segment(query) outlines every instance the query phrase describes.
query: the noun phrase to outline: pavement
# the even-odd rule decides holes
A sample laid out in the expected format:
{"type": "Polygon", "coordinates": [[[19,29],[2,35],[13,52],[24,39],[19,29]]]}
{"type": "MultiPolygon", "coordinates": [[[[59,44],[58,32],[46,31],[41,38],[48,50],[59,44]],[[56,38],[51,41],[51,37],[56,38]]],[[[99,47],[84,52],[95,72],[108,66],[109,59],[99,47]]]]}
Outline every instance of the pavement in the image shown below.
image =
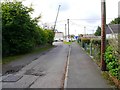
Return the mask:
{"type": "Polygon", "coordinates": [[[65,88],[110,88],[110,85],[107,84],[106,79],[105,81],[101,75],[101,72],[97,65],[93,62],[89,55],[86,54],[86,53],[78,44],[74,43],[71,46],[71,50],[69,62],[68,76],[67,81],[67,87],[65,88]]]}

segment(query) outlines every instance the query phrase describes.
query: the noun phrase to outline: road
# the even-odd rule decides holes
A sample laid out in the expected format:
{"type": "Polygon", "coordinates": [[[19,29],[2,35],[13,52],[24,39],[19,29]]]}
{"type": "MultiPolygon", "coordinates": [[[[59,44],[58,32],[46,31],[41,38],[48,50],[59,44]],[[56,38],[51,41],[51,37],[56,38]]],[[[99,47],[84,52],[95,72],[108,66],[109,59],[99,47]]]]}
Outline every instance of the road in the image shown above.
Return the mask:
{"type": "Polygon", "coordinates": [[[110,87],[107,83],[103,78],[101,75],[100,69],[98,67],[86,53],[78,44],[74,43],[71,46],[71,52],[69,62],[68,76],[66,89],[67,88],[110,88],[110,87]]]}
{"type": "Polygon", "coordinates": [[[15,73],[2,76],[2,84],[3,88],[63,88],[61,87],[68,88],[108,88],[110,87],[102,77],[100,71],[97,66],[85,52],[86,51],[83,51],[81,47],[75,43],[73,43],[69,48],[69,45],[66,45],[60,42],[56,43],[53,44],[58,46],[52,49],[48,52],[42,55],[35,60],[32,61],[32,62],[25,66],[19,71],[15,73]],[[68,62],[69,60],[69,64],[68,62]],[[64,87],[63,85],[64,83],[64,87]]]}
{"type": "Polygon", "coordinates": [[[54,48],[47,53],[41,56],[36,60],[33,61],[29,64],[24,67],[18,72],[14,74],[10,74],[6,76],[3,77],[3,85],[2,83],[3,88],[61,88],[63,84],[63,80],[65,71],[65,67],[67,59],[67,58],[69,47],[68,45],[64,45],[63,43],[56,43],[58,44],[54,44],[58,46],[54,48]]]}

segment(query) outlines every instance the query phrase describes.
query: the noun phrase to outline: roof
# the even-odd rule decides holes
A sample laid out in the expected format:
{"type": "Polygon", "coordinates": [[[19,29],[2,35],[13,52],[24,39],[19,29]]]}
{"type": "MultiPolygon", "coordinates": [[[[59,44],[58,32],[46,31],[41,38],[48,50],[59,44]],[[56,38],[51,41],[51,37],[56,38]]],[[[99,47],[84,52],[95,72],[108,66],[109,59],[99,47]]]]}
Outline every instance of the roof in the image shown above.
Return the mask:
{"type": "Polygon", "coordinates": [[[54,32],[57,33],[64,33],[62,32],[54,32]]]}
{"type": "Polygon", "coordinates": [[[110,29],[110,28],[111,28],[114,33],[118,33],[118,31],[120,28],[120,24],[113,24],[109,25],[111,27],[109,28],[107,25],[106,29],[106,34],[111,34],[112,33],[110,29]]]}

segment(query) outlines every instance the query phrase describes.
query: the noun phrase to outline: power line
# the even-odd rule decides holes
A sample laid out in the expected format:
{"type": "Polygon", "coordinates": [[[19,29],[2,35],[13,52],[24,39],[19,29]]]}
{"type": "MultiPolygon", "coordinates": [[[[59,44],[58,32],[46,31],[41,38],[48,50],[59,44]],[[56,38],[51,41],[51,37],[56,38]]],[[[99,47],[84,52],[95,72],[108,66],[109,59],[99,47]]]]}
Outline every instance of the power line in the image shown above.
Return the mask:
{"type": "Polygon", "coordinates": [[[98,24],[97,26],[93,26],[87,25],[78,24],[72,21],[70,21],[72,25],[75,25],[81,27],[87,26],[88,27],[98,27],[98,24]]]}
{"type": "MultiPolygon", "coordinates": [[[[83,20],[81,21],[88,20],[101,20],[101,18],[97,18],[99,19],[68,19],[71,21],[80,21],[83,20]]],[[[61,21],[57,21],[56,23],[67,22],[65,21],[67,20],[59,20],[61,21]]],[[[55,23],[56,22],[49,22],[49,24],[55,23]]],[[[113,18],[105,18],[108,19],[115,19],[113,18]]]]}
{"type": "MultiPolygon", "coordinates": [[[[69,19],[72,20],[101,20],[102,18],[91,19],[87,19],[83,18],[85,19],[69,19]]],[[[115,19],[113,18],[105,18],[108,19],[115,19]]]]}

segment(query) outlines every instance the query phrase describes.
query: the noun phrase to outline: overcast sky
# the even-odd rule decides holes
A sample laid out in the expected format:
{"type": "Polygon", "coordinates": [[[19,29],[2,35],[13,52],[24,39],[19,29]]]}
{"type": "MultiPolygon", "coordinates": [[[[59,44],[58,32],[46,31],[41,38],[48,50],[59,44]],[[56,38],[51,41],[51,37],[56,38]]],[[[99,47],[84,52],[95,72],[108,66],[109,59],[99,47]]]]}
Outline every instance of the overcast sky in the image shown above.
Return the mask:
{"type": "MultiPolygon", "coordinates": [[[[101,26],[101,0],[26,0],[22,3],[25,4],[23,5],[30,6],[32,2],[32,4],[34,9],[34,13],[33,13],[32,17],[36,17],[41,14],[42,16],[40,23],[39,23],[40,25],[46,23],[50,26],[54,25],[54,24],[56,17],[58,9],[58,6],[61,5],[57,21],[56,28],[58,31],[65,32],[65,24],[67,23],[67,19],[70,19],[70,34],[78,34],[85,33],[84,31],[84,27],[86,27],[86,33],[91,33],[95,32],[96,29],[98,25],[101,26]]],[[[115,18],[118,17],[118,3],[120,0],[106,0],[106,13],[107,23],[108,23],[115,18]]]]}

